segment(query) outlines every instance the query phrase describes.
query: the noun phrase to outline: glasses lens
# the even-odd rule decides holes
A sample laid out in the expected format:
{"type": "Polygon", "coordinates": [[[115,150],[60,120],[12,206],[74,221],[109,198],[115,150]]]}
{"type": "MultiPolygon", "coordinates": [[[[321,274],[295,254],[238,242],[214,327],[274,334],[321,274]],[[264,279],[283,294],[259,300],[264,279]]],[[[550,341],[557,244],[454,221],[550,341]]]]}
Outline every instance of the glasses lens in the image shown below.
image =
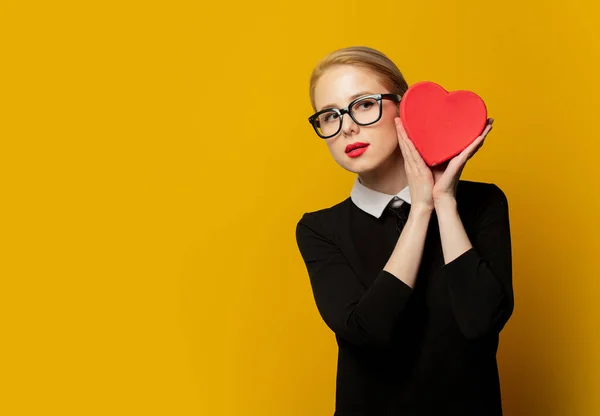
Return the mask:
{"type": "Polygon", "coordinates": [[[352,114],[358,123],[363,124],[367,124],[375,122],[379,118],[380,114],[380,107],[379,103],[376,99],[370,98],[366,98],[355,103],[351,108],[352,114]]]}
{"type": "Polygon", "coordinates": [[[320,135],[327,137],[336,134],[340,127],[340,119],[339,114],[333,111],[329,111],[321,114],[317,117],[316,124],[317,129],[320,135]]]}

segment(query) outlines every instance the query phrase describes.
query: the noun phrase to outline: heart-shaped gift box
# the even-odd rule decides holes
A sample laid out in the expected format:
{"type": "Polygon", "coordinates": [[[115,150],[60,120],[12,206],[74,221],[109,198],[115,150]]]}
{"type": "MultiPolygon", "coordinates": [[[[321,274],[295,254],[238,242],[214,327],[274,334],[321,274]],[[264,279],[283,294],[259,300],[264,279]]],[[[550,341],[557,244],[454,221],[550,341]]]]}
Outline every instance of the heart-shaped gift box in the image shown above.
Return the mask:
{"type": "Polygon", "coordinates": [[[408,136],[427,165],[431,167],[438,165],[456,156],[472,143],[483,131],[487,123],[487,109],[483,100],[475,93],[465,90],[460,90],[449,92],[439,85],[429,81],[423,81],[411,85],[402,97],[400,105],[400,118],[408,136]]]}

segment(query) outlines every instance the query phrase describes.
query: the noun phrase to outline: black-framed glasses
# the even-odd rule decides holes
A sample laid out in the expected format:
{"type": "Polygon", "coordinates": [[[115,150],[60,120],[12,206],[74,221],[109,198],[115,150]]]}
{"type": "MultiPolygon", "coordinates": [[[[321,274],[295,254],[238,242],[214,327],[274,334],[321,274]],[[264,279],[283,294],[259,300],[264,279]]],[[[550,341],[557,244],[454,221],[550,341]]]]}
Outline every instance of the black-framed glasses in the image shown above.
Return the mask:
{"type": "Polygon", "coordinates": [[[322,110],[314,114],[307,119],[313,127],[318,136],[324,139],[332,137],[338,134],[341,129],[343,120],[343,115],[347,113],[356,124],[363,126],[373,124],[380,120],[382,113],[382,109],[381,100],[386,99],[398,102],[402,99],[400,94],[372,94],[360,97],[350,102],[348,106],[342,109],[328,108],[322,110]]]}

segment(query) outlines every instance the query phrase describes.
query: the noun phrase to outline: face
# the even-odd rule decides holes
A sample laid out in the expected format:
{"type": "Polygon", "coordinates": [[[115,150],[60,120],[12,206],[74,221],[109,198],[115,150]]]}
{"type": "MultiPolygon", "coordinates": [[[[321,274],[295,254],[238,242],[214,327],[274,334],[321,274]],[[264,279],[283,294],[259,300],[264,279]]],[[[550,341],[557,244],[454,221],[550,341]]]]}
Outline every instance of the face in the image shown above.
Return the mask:
{"type": "MultiPolygon", "coordinates": [[[[358,174],[375,170],[399,150],[397,135],[394,119],[399,114],[398,103],[394,101],[381,99],[382,112],[380,120],[373,124],[366,126],[357,125],[347,113],[342,116],[343,123],[340,132],[331,138],[324,139],[333,157],[338,164],[347,170],[358,174]],[[360,150],[349,151],[359,143],[363,146],[360,150]]],[[[331,67],[320,77],[315,86],[314,98],[317,111],[332,107],[340,109],[345,108],[353,99],[369,94],[390,93],[370,70],[348,65],[331,67]]]]}

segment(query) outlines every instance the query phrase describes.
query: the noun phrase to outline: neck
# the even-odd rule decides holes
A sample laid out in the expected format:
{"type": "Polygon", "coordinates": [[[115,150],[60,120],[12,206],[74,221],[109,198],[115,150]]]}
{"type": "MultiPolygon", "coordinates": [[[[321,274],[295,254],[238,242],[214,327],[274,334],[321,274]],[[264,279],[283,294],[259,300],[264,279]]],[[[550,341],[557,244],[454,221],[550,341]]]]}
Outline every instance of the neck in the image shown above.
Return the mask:
{"type": "Polygon", "coordinates": [[[404,167],[404,161],[399,146],[394,153],[376,169],[372,171],[362,173],[358,175],[361,184],[373,190],[390,195],[396,194],[406,187],[408,183],[404,167]]]}

